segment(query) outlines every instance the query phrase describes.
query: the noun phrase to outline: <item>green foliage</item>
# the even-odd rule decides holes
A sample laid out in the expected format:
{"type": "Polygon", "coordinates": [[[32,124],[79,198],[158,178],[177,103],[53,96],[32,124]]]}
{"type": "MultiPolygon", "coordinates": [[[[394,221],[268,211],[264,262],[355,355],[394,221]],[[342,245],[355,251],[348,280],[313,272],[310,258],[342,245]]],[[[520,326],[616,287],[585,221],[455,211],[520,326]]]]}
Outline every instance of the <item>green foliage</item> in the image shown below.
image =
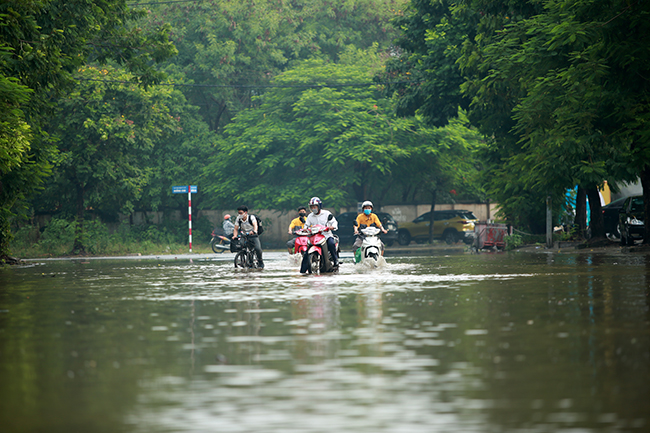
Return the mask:
{"type": "Polygon", "coordinates": [[[167,30],[161,26],[146,32],[129,25],[143,13],[127,9],[125,0],[109,0],[101,1],[83,0],[72,2],[61,0],[35,1],[7,0],[0,3],[0,114],[0,192],[0,256],[6,254],[10,236],[10,220],[14,215],[24,213],[25,199],[41,186],[56,159],[57,148],[42,130],[43,123],[50,118],[54,100],[74,85],[72,74],[86,61],[104,62],[113,60],[134,73],[133,80],[149,84],[162,78],[152,62],[163,60],[176,52],[173,46],[167,39],[167,30]]]}
{"type": "Polygon", "coordinates": [[[396,83],[386,87],[388,94],[397,96],[396,110],[398,114],[408,116],[419,114],[432,126],[444,126],[452,118],[456,117],[459,107],[467,108],[470,101],[461,94],[460,87],[464,80],[457,63],[463,40],[474,38],[477,16],[470,14],[460,14],[450,1],[411,0],[403,13],[398,13],[393,21],[393,25],[401,31],[395,43],[400,47],[396,55],[388,61],[384,77],[396,83]]]}
{"type": "Polygon", "coordinates": [[[335,0],[324,2],[319,0],[269,1],[236,1],[216,0],[201,2],[174,3],[148,6],[150,12],[147,22],[149,26],[159,26],[163,21],[172,25],[172,37],[180,53],[169,62],[165,70],[171,74],[178,74],[180,80],[203,87],[185,88],[186,97],[194,104],[201,107],[201,113],[212,130],[221,131],[240,110],[251,107],[253,100],[273,78],[297,62],[314,57],[336,62],[350,46],[365,49],[377,44],[383,49],[388,49],[396,31],[389,25],[389,19],[405,4],[406,0],[335,0]]]}
{"type": "Polygon", "coordinates": [[[226,130],[227,134],[219,149],[222,156],[206,168],[206,178],[215,181],[206,190],[214,196],[213,205],[231,206],[243,202],[255,203],[255,207],[270,207],[291,208],[303,203],[310,196],[317,195],[324,199],[327,206],[339,206],[349,203],[351,199],[362,200],[366,187],[389,173],[399,157],[407,156],[406,142],[417,139],[411,132],[412,119],[392,119],[386,100],[382,98],[375,86],[320,87],[329,83],[348,84],[370,80],[377,63],[377,55],[372,51],[348,53],[350,63],[337,65],[317,60],[307,61],[277,77],[274,84],[300,84],[305,87],[281,87],[272,89],[257,99],[259,107],[243,111],[226,130]]]}
{"type": "MultiPolygon", "coordinates": [[[[96,219],[84,221],[85,233],[83,238],[84,248],[88,254],[97,255],[148,254],[167,252],[173,252],[180,253],[187,252],[188,244],[188,232],[187,221],[165,221],[162,225],[148,224],[131,226],[126,219],[111,232],[109,225],[96,219]]],[[[11,245],[12,254],[25,258],[30,257],[61,256],[67,255],[71,251],[75,238],[76,222],[60,218],[52,218],[41,233],[35,226],[26,225],[17,230],[11,245]]],[[[193,250],[207,250],[210,238],[211,228],[208,219],[198,219],[197,224],[197,229],[193,231],[193,250]]]]}
{"type": "Polygon", "coordinates": [[[212,162],[206,169],[204,181],[213,200],[210,204],[217,207],[230,207],[245,202],[254,207],[293,208],[315,195],[324,199],[326,205],[334,208],[369,199],[380,201],[388,197],[413,196],[421,192],[429,199],[429,190],[440,190],[442,196],[453,190],[474,195],[478,190],[469,187],[478,167],[474,155],[482,143],[481,135],[470,129],[464,116],[445,128],[436,129],[428,126],[419,117],[395,118],[393,101],[385,98],[378,86],[362,86],[355,84],[366,80],[383,67],[383,59],[374,48],[366,51],[350,49],[342,55],[339,65],[317,60],[306,61],[279,75],[273,82],[279,86],[256,98],[257,107],[242,112],[226,130],[227,134],[219,146],[220,158],[212,162]]]}
{"type": "Polygon", "coordinates": [[[173,92],[170,87],[152,87],[146,90],[128,82],[132,76],[109,68],[101,69],[86,67],[79,71],[80,82],[74,91],[59,100],[57,114],[51,121],[49,133],[59,142],[59,161],[43,195],[44,203],[49,209],[57,209],[77,216],[79,239],[76,248],[83,248],[83,214],[86,208],[92,208],[105,214],[118,211],[127,214],[133,211],[135,202],[140,199],[144,187],[148,184],[150,175],[154,170],[154,146],[181,131],[179,120],[170,114],[168,104],[173,92]]]}
{"type": "Polygon", "coordinates": [[[52,255],[59,255],[67,253],[70,249],[74,239],[76,223],[67,221],[63,219],[53,218],[45,228],[41,237],[38,243],[40,249],[52,255]]]}
{"type": "MultiPolygon", "coordinates": [[[[543,226],[544,212],[540,210],[549,194],[555,204],[562,201],[566,189],[580,185],[591,192],[605,180],[615,187],[618,182],[632,180],[646,172],[650,155],[646,120],[650,99],[650,83],[637,77],[647,75],[650,56],[647,49],[650,6],[642,2],[605,2],[594,0],[584,2],[515,0],[504,2],[470,0],[454,3],[415,0],[395,23],[404,31],[398,40],[399,56],[389,63],[389,73],[411,83],[388,88],[398,94],[399,113],[422,113],[430,123],[439,124],[454,116],[450,109],[469,101],[469,118],[490,140],[483,154],[486,165],[484,181],[490,185],[488,195],[499,202],[503,217],[512,223],[534,231],[543,226]]],[[[599,225],[599,213],[593,223],[599,225]]]]}
{"type": "Polygon", "coordinates": [[[518,234],[513,234],[511,235],[507,235],[504,237],[505,245],[505,250],[509,251],[517,248],[523,245],[524,244],[522,236],[518,234]]]}

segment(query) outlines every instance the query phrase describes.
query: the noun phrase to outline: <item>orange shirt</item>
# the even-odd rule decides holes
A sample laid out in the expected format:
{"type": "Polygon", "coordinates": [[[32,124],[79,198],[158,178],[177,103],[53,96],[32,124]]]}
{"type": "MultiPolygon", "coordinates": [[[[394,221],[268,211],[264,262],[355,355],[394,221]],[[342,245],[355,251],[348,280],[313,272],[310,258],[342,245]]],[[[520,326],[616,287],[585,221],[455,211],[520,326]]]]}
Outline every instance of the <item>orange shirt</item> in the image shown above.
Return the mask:
{"type": "Polygon", "coordinates": [[[371,214],[367,216],[363,213],[362,213],[357,216],[356,222],[358,227],[363,224],[364,225],[369,226],[374,223],[375,223],[378,228],[382,228],[382,226],[381,222],[377,216],[376,214],[372,213],[371,214]]]}

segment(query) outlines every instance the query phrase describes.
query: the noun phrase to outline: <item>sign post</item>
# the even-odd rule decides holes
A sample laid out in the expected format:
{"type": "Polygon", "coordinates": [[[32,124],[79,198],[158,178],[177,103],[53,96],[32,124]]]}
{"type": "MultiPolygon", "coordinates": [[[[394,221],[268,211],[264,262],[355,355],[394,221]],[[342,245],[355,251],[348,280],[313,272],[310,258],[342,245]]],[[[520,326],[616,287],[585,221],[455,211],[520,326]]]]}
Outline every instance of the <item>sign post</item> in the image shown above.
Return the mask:
{"type": "Polygon", "coordinates": [[[189,252],[192,253],[192,222],[191,199],[191,194],[199,192],[196,185],[191,185],[187,186],[172,186],[172,193],[177,194],[188,193],[188,211],[189,233],[189,252]]]}

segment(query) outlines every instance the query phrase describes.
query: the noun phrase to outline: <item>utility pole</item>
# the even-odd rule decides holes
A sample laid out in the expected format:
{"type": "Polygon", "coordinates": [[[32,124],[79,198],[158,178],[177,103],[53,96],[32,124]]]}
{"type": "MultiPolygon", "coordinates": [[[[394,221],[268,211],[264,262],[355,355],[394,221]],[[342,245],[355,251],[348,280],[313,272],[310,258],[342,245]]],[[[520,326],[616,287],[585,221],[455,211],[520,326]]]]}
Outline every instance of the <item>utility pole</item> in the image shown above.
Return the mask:
{"type": "Polygon", "coordinates": [[[552,218],[551,201],[551,197],[547,195],[546,204],[546,248],[553,248],[553,231],[552,218]]]}

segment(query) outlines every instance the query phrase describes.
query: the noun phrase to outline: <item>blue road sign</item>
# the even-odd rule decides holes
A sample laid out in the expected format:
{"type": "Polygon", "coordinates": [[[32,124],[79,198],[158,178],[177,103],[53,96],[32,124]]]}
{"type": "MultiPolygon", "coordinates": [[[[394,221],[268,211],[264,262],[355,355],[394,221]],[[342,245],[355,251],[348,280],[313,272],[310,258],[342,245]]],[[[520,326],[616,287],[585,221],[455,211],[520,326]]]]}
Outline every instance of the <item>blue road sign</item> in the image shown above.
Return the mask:
{"type": "MultiPolygon", "coordinates": [[[[186,185],[184,186],[173,186],[172,189],[172,193],[177,194],[188,193],[188,186],[186,185]]],[[[191,193],[197,193],[198,190],[196,185],[191,185],[191,193]]]]}

